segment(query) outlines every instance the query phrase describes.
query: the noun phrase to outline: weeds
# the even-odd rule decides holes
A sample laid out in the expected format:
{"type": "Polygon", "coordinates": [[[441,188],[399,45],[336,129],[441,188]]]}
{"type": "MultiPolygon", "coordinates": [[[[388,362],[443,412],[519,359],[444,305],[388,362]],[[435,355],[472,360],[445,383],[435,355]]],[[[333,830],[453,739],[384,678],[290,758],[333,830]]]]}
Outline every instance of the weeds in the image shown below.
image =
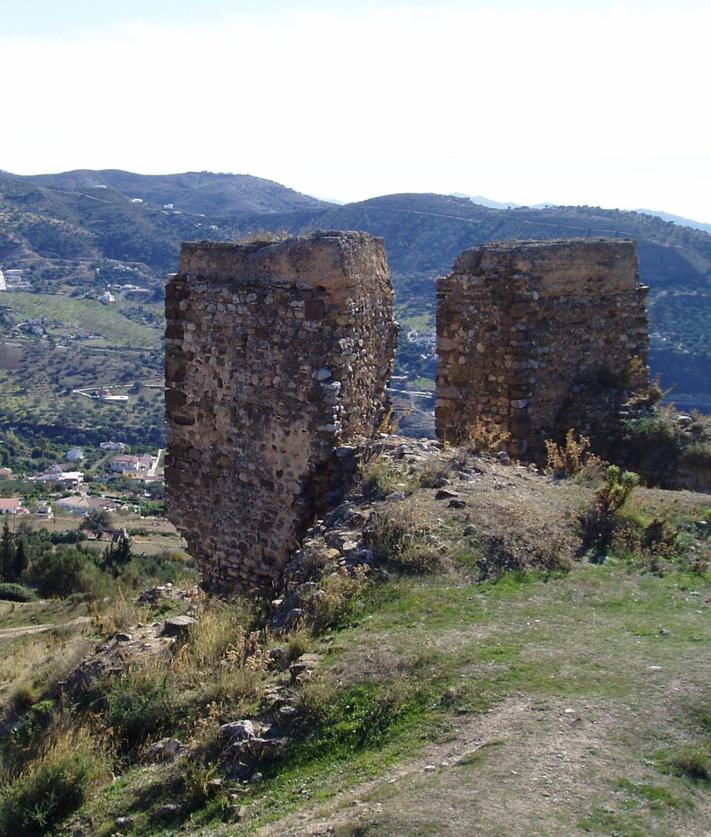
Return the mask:
{"type": "Polygon", "coordinates": [[[50,732],[43,752],[27,769],[11,782],[7,781],[0,791],[0,833],[8,835],[27,835],[39,837],[53,833],[58,825],[81,806],[88,797],[93,787],[106,778],[105,756],[93,734],[87,729],[60,725],[50,732]]]}
{"type": "Polygon", "coordinates": [[[410,477],[390,459],[381,453],[375,456],[361,467],[361,489],[364,496],[370,499],[384,499],[398,490],[408,494],[413,490],[414,486],[410,477]]]}
{"type": "Polygon", "coordinates": [[[495,452],[505,449],[506,444],[510,437],[510,432],[504,430],[498,425],[494,423],[486,423],[477,419],[469,434],[466,445],[472,452],[479,453],[495,452]]]}
{"type": "Polygon", "coordinates": [[[442,558],[438,551],[428,542],[429,527],[420,520],[414,510],[406,506],[393,505],[377,511],[372,515],[364,532],[364,541],[378,559],[386,562],[394,568],[404,573],[421,574],[433,572],[442,567],[442,558]]]}
{"type": "Polygon", "coordinates": [[[546,470],[557,477],[563,477],[577,475],[585,468],[599,470],[603,462],[595,455],[590,453],[591,441],[588,437],[581,435],[576,441],[574,428],[570,428],[567,432],[564,442],[561,446],[550,439],[545,440],[546,456],[546,470]]]}
{"type": "Polygon", "coordinates": [[[328,629],[339,626],[353,613],[356,603],[367,585],[369,568],[364,565],[358,565],[350,572],[344,568],[340,568],[337,572],[323,580],[322,588],[311,600],[311,623],[314,633],[321,633],[328,629]]]}

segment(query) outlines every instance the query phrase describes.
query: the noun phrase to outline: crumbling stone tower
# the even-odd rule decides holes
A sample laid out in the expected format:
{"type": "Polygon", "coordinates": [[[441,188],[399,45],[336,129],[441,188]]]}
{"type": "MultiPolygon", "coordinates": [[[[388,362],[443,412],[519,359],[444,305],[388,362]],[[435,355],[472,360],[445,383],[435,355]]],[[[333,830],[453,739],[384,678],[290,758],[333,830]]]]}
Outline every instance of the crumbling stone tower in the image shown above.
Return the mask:
{"type": "Polygon", "coordinates": [[[391,373],[398,326],[393,319],[393,294],[382,240],[357,232],[326,232],[274,243],[231,244],[208,242],[183,244],[179,271],[166,288],[166,409],[168,432],[166,479],[168,514],[186,540],[202,571],[205,585],[212,590],[270,589],[310,520],[337,494],[345,443],[374,434],[388,410],[385,389],[391,373]]]}
{"type": "Polygon", "coordinates": [[[438,358],[436,423],[438,438],[460,445],[475,435],[494,431],[507,436],[510,454],[539,456],[545,439],[565,431],[571,405],[588,420],[611,407],[596,397],[590,397],[590,381],[598,381],[596,392],[623,380],[636,356],[646,365],[648,346],[648,324],[645,303],[647,288],[639,284],[635,243],[616,239],[577,239],[556,241],[495,242],[462,252],[451,275],[438,280],[437,343],[438,358]]]}

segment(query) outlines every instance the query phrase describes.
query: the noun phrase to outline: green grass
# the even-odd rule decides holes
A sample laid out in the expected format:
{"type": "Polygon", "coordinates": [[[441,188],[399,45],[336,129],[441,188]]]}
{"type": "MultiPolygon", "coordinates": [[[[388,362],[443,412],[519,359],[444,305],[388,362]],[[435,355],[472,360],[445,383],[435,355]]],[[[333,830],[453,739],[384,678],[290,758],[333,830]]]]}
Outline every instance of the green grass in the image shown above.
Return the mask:
{"type": "MultiPolygon", "coordinates": [[[[67,329],[79,329],[100,335],[111,344],[118,346],[151,348],[160,345],[161,331],[130,320],[121,314],[122,302],[105,305],[95,300],[77,299],[62,295],[15,292],[5,295],[3,301],[19,320],[46,318],[51,321],[60,321],[67,329]]],[[[49,325],[50,333],[55,330],[49,325]]]]}

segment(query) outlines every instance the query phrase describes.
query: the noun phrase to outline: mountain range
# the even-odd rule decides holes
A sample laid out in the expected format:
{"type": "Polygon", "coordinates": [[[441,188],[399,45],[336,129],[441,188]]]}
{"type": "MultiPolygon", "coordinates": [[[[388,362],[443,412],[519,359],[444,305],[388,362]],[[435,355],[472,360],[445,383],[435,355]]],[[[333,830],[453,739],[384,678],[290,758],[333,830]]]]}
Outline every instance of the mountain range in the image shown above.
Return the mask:
{"type": "Polygon", "coordinates": [[[317,229],[361,229],[384,238],[398,297],[398,309],[403,319],[430,317],[434,308],[434,276],[447,272],[462,249],[491,240],[603,236],[631,238],[638,242],[641,281],[650,286],[653,371],[661,375],[663,386],[676,386],[675,399],[686,406],[711,407],[711,235],[702,223],[693,228],[652,214],[583,206],[531,207],[482,205],[467,197],[419,193],[387,195],[341,206],[304,195],[271,181],[251,176],[202,172],[148,176],[115,170],[83,170],[24,177],[0,171],[0,268],[22,268],[37,290],[75,292],[79,289],[102,287],[111,278],[131,272],[132,281],[160,290],[166,274],[176,270],[180,241],[201,238],[233,240],[269,232],[301,233],[317,229]]]}

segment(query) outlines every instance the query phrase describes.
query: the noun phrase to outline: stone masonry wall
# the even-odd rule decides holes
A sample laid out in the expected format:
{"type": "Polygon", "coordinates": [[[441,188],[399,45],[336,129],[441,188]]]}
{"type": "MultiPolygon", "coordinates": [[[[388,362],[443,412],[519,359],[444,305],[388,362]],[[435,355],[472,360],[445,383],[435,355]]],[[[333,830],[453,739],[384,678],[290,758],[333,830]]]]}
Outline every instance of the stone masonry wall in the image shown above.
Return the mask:
{"type": "Polygon", "coordinates": [[[385,388],[391,373],[398,329],[393,317],[393,294],[382,240],[357,232],[331,232],[274,243],[230,244],[209,242],[185,243],[182,248],[179,272],[166,288],[166,408],[168,431],[166,478],[168,512],[200,566],[205,586],[212,590],[267,589],[276,584],[285,561],[316,512],[326,506],[338,484],[340,462],[350,441],[374,435],[387,411],[385,388]]]}
{"type": "MultiPolygon", "coordinates": [[[[639,284],[635,243],[614,239],[576,239],[559,241],[497,242],[462,252],[451,275],[438,280],[437,345],[438,358],[436,424],[439,438],[459,445],[488,427],[510,434],[507,444],[510,454],[536,456],[542,452],[544,439],[567,429],[558,426],[565,408],[591,391],[587,384],[594,379],[601,385],[623,379],[635,355],[646,363],[648,344],[646,288],[639,284]]],[[[592,397],[588,403],[575,405],[589,418],[604,405],[592,397]]]]}

